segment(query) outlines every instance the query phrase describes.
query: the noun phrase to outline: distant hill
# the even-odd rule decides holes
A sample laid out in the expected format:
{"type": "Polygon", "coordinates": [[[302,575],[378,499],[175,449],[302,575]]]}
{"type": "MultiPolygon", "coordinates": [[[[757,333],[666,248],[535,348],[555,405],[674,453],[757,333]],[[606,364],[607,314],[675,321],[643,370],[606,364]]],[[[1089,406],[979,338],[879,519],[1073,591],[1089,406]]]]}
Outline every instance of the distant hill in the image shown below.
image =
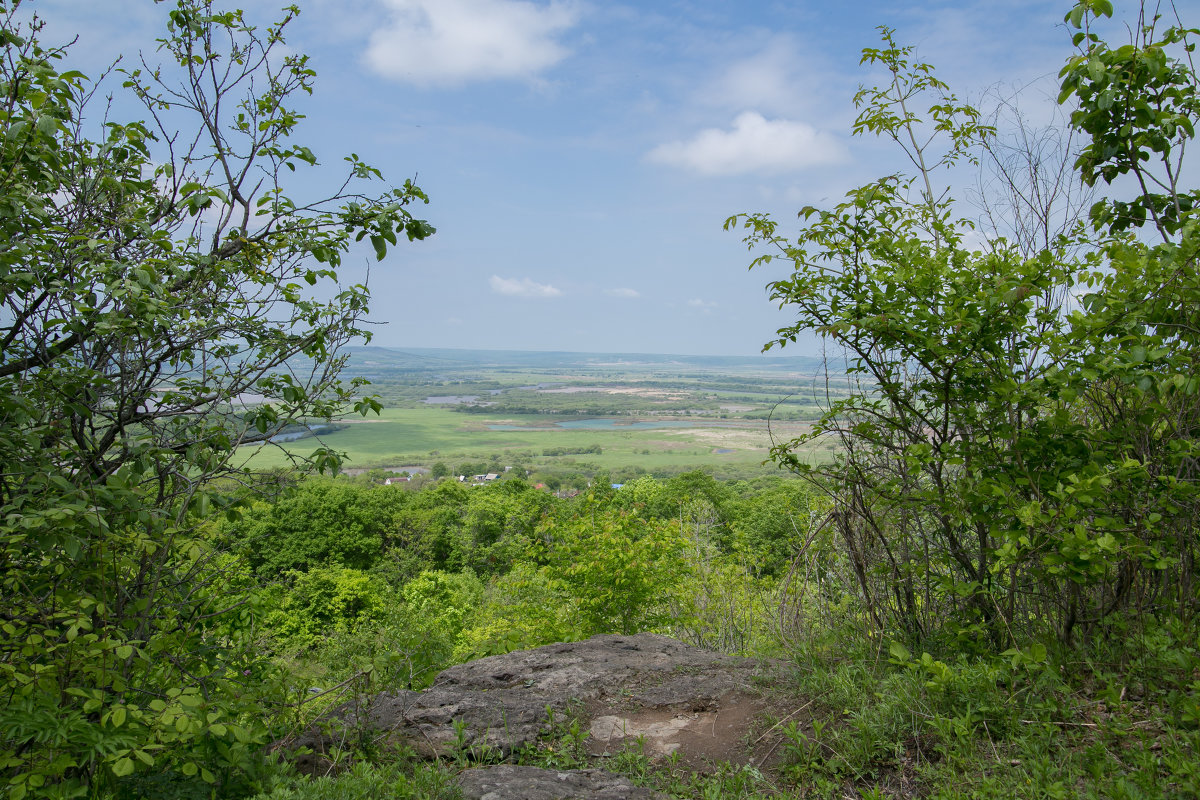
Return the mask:
{"type": "Polygon", "coordinates": [[[824,371],[824,362],[822,358],[803,356],[715,356],[627,353],[592,353],[557,351],[532,351],[432,348],[388,348],[371,346],[346,348],[352,371],[370,378],[373,372],[381,375],[402,372],[433,372],[474,368],[575,369],[586,371],[613,369],[632,372],[676,368],[699,371],[730,372],[815,374],[824,371]]]}

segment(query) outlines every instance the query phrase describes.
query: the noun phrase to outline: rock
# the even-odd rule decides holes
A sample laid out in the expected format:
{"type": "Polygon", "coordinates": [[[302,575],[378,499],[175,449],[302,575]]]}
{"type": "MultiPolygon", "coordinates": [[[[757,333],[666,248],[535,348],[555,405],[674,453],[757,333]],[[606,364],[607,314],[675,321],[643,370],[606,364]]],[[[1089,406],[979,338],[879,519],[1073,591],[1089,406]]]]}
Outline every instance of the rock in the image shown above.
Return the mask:
{"type": "Polygon", "coordinates": [[[477,759],[501,760],[524,748],[536,746],[554,714],[558,720],[575,719],[590,733],[587,752],[600,757],[613,753],[640,736],[649,756],[664,755],[679,751],[687,763],[700,767],[715,761],[755,762],[755,755],[747,749],[747,731],[765,705],[751,682],[770,665],[698,649],[659,634],[599,635],[585,641],[558,644],[481,659],[444,670],[429,689],[419,692],[383,693],[360,705],[338,708],[324,726],[315,727],[290,745],[312,748],[314,754],[297,759],[297,767],[317,770],[327,749],[355,727],[365,726],[428,757],[444,757],[465,750],[477,759]]]}
{"type": "Polygon", "coordinates": [[[574,800],[579,797],[594,800],[652,800],[663,796],[647,789],[636,786],[626,778],[600,770],[577,770],[561,771],[522,766],[501,765],[466,770],[458,777],[464,800],[574,800]]]}

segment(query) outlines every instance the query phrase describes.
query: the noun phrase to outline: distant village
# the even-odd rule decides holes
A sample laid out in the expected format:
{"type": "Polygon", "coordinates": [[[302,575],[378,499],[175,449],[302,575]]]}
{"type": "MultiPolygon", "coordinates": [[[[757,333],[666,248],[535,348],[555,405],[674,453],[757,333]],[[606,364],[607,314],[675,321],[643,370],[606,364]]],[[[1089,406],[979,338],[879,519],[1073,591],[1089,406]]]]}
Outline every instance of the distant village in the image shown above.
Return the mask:
{"type": "MultiPolygon", "coordinates": [[[[411,483],[416,479],[428,477],[431,471],[428,467],[414,466],[406,468],[377,482],[385,486],[399,486],[411,483]]],[[[506,466],[504,473],[491,472],[482,474],[447,476],[462,484],[470,486],[480,486],[496,482],[512,469],[506,466]]],[[[566,499],[574,497],[580,494],[581,490],[574,488],[565,488],[555,491],[545,483],[539,482],[533,485],[534,489],[553,492],[555,496],[566,499]]],[[[347,474],[360,474],[367,471],[347,470],[347,474]]],[[[623,487],[623,483],[613,483],[611,488],[618,489],[623,487]]]]}

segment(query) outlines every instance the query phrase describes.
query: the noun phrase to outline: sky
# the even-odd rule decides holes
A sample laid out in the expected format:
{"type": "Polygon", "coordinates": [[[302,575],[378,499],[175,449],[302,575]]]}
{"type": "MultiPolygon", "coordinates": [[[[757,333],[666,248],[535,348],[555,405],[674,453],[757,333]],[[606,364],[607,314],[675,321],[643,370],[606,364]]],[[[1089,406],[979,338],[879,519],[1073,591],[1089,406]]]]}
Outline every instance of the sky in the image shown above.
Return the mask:
{"type": "MultiPolygon", "coordinates": [[[[1071,3],[1039,0],[863,0],[859,2],[739,0],[295,0],[303,12],[286,33],[289,49],[308,54],[318,75],[315,94],[298,105],[306,117],[294,140],[310,147],[331,175],[353,151],[397,184],[413,177],[432,199],[418,211],[438,229],[434,238],[394,248],[383,262],[368,267],[376,346],[738,355],[755,354],[795,313],[770,301],[764,285],[788,274],[782,262],[747,270],[754,254],[722,223],[737,212],[770,212],[791,232],[801,206],[832,206],[852,187],[904,168],[903,153],[877,139],[851,136],[855,90],[884,80],[878,69],[860,64],[860,49],[879,45],[878,26],[887,26],[965,100],[1019,92],[1022,109],[1034,120],[1051,119],[1056,73],[1072,52],[1063,18],[1071,3]]],[[[116,55],[142,53],[151,61],[170,4],[138,0],[36,0],[30,6],[47,21],[46,39],[59,42],[78,36],[66,63],[94,76],[116,55]]],[[[773,355],[816,355],[819,343],[811,336],[773,355]]],[[[264,20],[281,2],[240,0],[250,15],[264,20]]],[[[370,253],[357,251],[350,260],[353,279],[366,277],[370,253]]],[[[311,189],[301,177],[293,196],[311,189]]]]}

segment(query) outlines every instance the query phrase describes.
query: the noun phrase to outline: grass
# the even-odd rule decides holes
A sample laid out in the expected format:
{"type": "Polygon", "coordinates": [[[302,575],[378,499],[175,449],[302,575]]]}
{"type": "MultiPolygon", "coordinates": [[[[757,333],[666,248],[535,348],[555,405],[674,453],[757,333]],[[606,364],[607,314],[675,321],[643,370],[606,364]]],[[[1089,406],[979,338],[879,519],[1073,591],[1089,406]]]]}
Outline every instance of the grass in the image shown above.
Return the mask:
{"type": "MultiPolygon", "coordinates": [[[[329,434],[276,446],[259,447],[247,452],[250,468],[268,469],[287,465],[286,451],[306,455],[321,444],[346,454],[346,468],[367,468],[432,464],[440,460],[454,468],[456,462],[486,460],[496,457],[503,463],[520,463],[528,467],[584,465],[587,471],[610,470],[636,465],[652,473],[705,466],[755,468],[767,459],[771,440],[766,423],[753,421],[720,421],[696,418],[696,427],[664,429],[622,430],[568,430],[552,427],[558,416],[522,416],[518,419],[459,413],[435,407],[385,408],[379,417],[373,415],[329,434]],[[572,456],[542,456],[545,448],[586,447],[599,444],[603,453],[572,456]],[[524,430],[489,431],[490,424],[516,424],[529,427],[524,430]]],[[[772,426],[776,435],[793,436],[803,427],[790,423],[772,426]]]]}

